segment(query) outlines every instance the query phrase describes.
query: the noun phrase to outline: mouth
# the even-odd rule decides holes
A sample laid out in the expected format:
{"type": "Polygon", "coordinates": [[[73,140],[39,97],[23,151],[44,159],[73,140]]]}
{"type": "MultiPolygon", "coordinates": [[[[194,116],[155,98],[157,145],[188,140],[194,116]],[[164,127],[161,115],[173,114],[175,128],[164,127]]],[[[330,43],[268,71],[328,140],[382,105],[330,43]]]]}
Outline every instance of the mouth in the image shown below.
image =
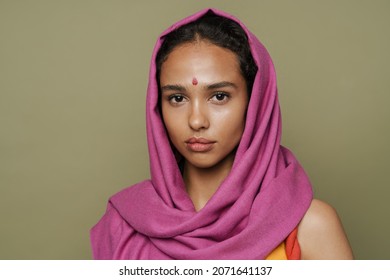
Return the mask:
{"type": "Polygon", "coordinates": [[[193,137],[185,141],[187,149],[193,152],[207,152],[211,150],[216,142],[216,141],[209,140],[204,138],[199,138],[193,137]]]}

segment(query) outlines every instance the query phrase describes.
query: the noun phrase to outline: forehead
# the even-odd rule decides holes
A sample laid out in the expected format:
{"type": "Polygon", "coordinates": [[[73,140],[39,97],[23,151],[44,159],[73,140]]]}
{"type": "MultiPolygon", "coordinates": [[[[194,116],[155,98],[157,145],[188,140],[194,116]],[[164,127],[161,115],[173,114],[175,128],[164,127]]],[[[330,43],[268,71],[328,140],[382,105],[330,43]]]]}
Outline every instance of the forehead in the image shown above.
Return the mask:
{"type": "Polygon", "coordinates": [[[212,74],[214,76],[220,75],[221,76],[227,77],[236,75],[240,73],[239,63],[235,53],[225,48],[220,47],[207,41],[196,41],[198,42],[187,43],[177,46],[168,56],[161,68],[161,79],[168,78],[174,78],[178,79],[182,76],[192,75],[198,77],[208,75],[212,74]]]}

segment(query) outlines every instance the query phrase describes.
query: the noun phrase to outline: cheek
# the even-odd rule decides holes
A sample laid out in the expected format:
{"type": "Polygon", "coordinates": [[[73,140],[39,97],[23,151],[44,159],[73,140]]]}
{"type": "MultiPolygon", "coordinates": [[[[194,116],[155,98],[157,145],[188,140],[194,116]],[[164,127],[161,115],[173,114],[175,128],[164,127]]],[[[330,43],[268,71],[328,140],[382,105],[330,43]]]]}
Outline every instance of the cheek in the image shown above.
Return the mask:
{"type": "Polygon", "coordinates": [[[222,131],[224,131],[227,133],[231,133],[235,131],[242,131],[244,127],[245,123],[246,115],[246,108],[245,106],[241,106],[239,107],[225,108],[224,110],[218,111],[213,112],[213,120],[216,125],[223,128],[222,131]]]}
{"type": "Polygon", "coordinates": [[[222,131],[220,132],[223,137],[225,145],[231,148],[235,147],[238,145],[241,140],[245,126],[246,112],[245,110],[238,110],[240,111],[235,110],[235,111],[230,113],[225,116],[224,123],[220,126],[222,127],[222,131]]]}
{"type": "Polygon", "coordinates": [[[162,115],[164,124],[167,130],[168,134],[169,137],[172,142],[176,142],[174,140],[179,137],[180,137],[181,132],[181,128],[184,126],[183,121],[182,123],[183,118],[179,117],[177,113],[172,112],[172,110],[162,108],[162,115]]]}

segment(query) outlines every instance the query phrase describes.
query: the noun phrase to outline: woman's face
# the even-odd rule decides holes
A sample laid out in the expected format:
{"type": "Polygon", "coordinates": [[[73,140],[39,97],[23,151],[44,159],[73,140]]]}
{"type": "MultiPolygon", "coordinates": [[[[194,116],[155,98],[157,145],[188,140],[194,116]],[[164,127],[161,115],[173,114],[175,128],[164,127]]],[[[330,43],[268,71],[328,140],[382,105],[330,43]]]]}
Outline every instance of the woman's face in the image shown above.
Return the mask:
{"type": "Polygon", "coordinates": [[[238,60],[233,52],[227,49],[219,47],[206,41],[191,43],[186,43],[175,48],[169,55],[166,61],[162,64],[160,77],[162,112],[164,122],[171,141],[176,148],[189,164],[199,168],[209,168],[225,161],[233,162],[235,149],[240,141],[245,125],[245,118],[248,98],[246,82],[241,73],[238,60]]]}

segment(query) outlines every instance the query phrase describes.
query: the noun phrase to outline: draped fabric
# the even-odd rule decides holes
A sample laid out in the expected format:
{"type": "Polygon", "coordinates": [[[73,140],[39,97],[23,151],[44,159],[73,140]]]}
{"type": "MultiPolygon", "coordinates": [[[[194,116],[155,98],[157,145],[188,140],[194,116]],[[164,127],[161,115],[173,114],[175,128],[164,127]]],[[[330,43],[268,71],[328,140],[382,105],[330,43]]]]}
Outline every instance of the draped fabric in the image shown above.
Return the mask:
{"type": "Polygon", "coordinates": [[[292,153],[280,145],[281,135],[281,117],[277,93],[276,77],[274,67],[268,52],[258,40],[239,20],[224,12],[213,9],[205,9],[176,23],[161,34],[155,46],[151,62],[146,105],[147,136],[149,152],[151,179],[127,188],[112,196],[109,201],[106,213],[90,232],[94,258],[99,259],[263,259],[284,240],[297,226],[311,203],[312,197],[312,189],[308,177],[292,153]],[[247,111],[245,129],[237,150],[231,171],[205,206],[197,212],[185,189],[184,182],[164,126],[159,109],[155,59],[165,35],[178,27],[195,20],[210,10],[216,14],[233,20],[239,23],[247,34],[253,57],[258,67],[247,111]]]}
{"type": "Polygon", "coordinates": [[[295,228],[286,239],[285,242],[283,242],[269,254],[266,258],[266,260],[300,260],[301,258],[301,253],[300,246],[298,242],[297,237],[298,228],[295,228]]]}

